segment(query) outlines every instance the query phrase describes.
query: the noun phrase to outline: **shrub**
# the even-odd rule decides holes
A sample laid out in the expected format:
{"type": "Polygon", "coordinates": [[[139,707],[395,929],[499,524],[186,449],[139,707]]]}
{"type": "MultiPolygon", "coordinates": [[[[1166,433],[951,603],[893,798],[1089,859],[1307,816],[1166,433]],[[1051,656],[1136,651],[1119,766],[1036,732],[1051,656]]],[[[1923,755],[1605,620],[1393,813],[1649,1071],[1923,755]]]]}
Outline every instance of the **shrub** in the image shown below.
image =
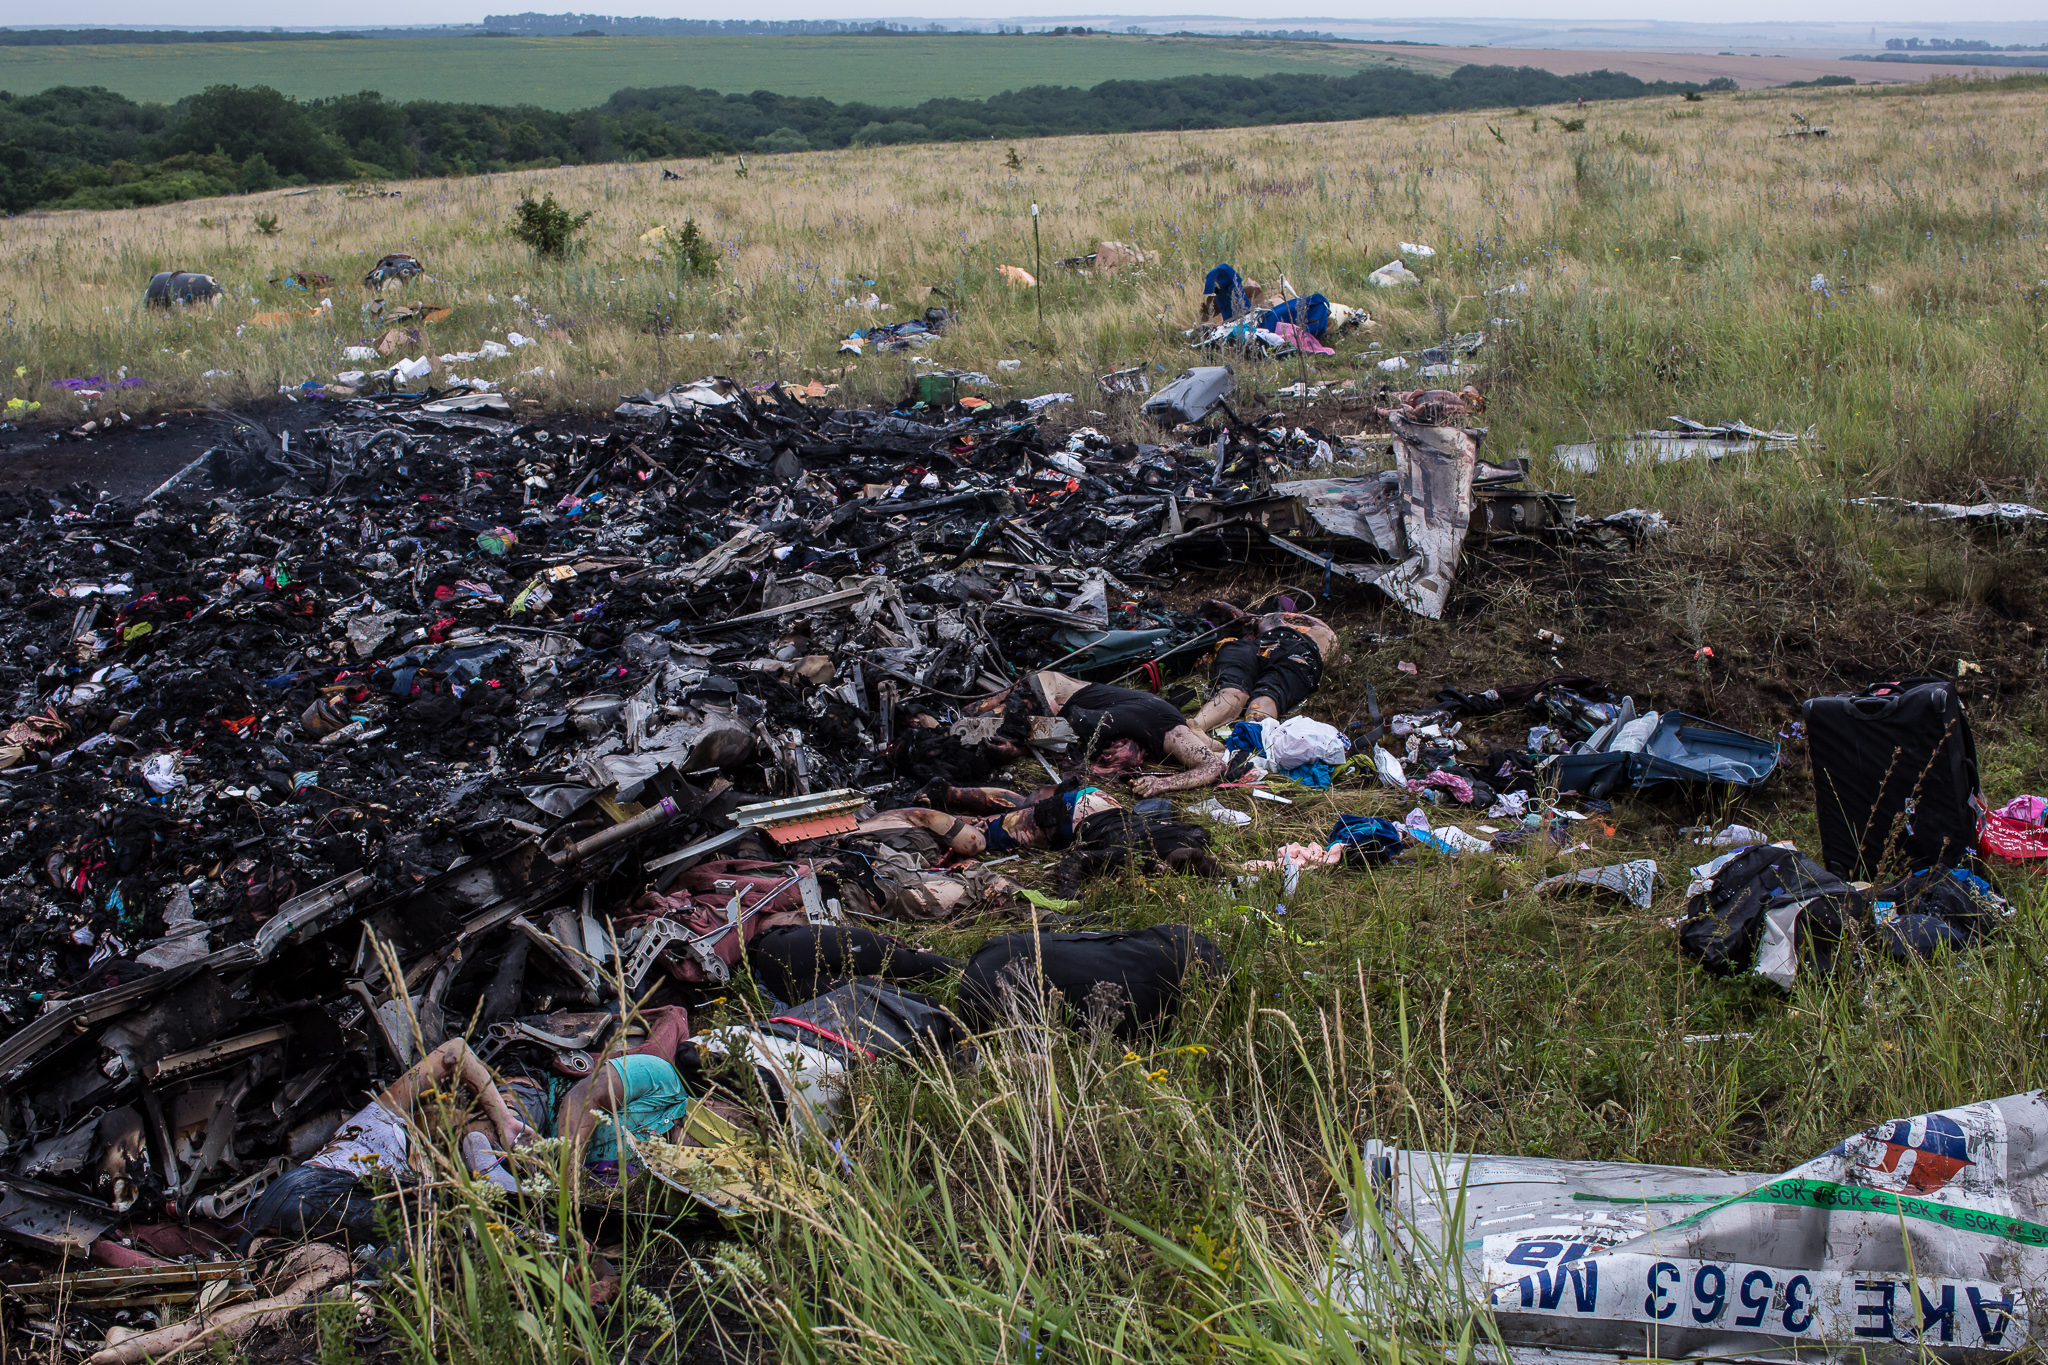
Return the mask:
{"type": "Polygon", "coordinates": [[[281,183],[281,178],[265,155],[259,151],[250,154],[240,165],[235,182],[237,190],[243,193],[257,192],[274,188],[281,183]]]}
{"type": "Polygon", "coordinates": [[[660,254],[681,276],[691,278],[713,274],[719,262],[719,248],[704,236],[691,218],[679,229],[670,228],[664,230],[660,254]]]}
{"type": "Polygon", "coordinates": [[[527,245],[538,257],[559,259],[567,256],[576,236],[594,215],[590,209],[576,215],[561,207],[550,192],[537,202],[529,194],[515,207],[515,220],[510,230],[513,236],[527,245]]]}

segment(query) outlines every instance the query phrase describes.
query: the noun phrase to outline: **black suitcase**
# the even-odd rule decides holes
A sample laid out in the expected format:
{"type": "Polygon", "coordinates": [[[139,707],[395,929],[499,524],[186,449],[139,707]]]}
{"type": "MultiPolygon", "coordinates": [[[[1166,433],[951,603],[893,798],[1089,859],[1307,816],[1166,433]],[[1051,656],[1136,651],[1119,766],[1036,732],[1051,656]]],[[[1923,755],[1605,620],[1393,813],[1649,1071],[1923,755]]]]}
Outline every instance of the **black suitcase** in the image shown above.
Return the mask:
{"type": "Polygon", "coordinates": [[[1981,802],[1976,752],[1963,705],[1952,684],[1940,679],[1913,679],[1805,702],[1804,721],[1813,767],[1823,864],[1842,878],[1873,881],[1927,868],[1956,866],[1974,849],[1981,802]]]}

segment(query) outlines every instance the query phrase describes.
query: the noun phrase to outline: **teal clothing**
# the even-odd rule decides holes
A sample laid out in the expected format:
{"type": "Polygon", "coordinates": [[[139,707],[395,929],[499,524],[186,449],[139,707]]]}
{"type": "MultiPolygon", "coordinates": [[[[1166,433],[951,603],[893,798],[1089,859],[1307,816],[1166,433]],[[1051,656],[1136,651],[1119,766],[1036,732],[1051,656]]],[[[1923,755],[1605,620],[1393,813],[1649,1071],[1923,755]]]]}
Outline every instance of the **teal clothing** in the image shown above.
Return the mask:
{"type": "MultiPolygon", "coordinates": [[[[632,1055],[612,1060],[624,1085],[626,1098],[617,1115],[628,1133],[635,1138],[663,1137],[683,1119],[689,1100],[678,1071],[671,1063],[652,1055],[632,1055]]],[[[619,1160],[619,1152],[611,1115],[607,1114],[592,1134],[586,1150],[586,1161],[619,1160]]]]}

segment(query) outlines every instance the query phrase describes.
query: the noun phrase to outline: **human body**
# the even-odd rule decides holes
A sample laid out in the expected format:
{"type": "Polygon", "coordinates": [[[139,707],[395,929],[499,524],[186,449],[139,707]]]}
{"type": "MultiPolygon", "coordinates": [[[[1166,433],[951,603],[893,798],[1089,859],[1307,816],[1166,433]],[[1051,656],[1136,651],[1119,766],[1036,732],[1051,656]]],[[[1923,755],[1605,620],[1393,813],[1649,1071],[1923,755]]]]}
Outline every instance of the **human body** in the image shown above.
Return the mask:
{"type": "Polygon", "coordinates": [[[1319,685],[1324,666],[1336,651],[1336,632],[1323,621],[1304,613],[1276,612],[1254,618],[1258,631],[1225,644],[1217,650],[1211,673],[1212,693],[1190,724],[1203,734],[1240,717],[1248,721],[1277,719],[1304,703],[1319,685]]]}
{"type": "Polygon", "coordinates": [[[884,812],[858,825],[858,834],[874,834],[903,829],[922,829],[934,835],[951,853],[968,858],[1023,849],[1061,849],[1071,843],[1077,824],[1096,813],[1118,808],[1115,798],[1097,788],[1070,782],[1050,791],[1031,795],[994,788],[946,788],[964,804],[981,806],[987,814],[962,816],[927,807],[910,807],[884,812]]]}
{"type": "Polygon", "coordinates": [[[267,1231],[305,1239],[341,1232],[365,1241],[375,1235],[374,1198],[364,1182],[371,1179],[402,1180],[420,1165],[409,1138],[414,1113],[421,1099],[458,1080],[473,1092],[505,1150],[538,1136],[530,1124],[517,1116],[487,1067],[460,1038],[441,1045],[347,1120],[319,1153],[275,1181],[253,1204],[245,1220],[243,1251],[255,1237],[267,1231]]]}

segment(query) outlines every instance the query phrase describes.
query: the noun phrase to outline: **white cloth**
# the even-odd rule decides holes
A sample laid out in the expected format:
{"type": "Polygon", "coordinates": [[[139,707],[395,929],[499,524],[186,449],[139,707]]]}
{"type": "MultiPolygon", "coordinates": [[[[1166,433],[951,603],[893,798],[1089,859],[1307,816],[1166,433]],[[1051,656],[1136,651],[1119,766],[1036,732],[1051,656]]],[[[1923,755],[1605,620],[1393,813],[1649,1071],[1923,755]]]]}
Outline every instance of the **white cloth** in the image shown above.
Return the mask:
{"type": "Polygon", "coordinates": [[[1659,712],[1651,711],[1620,726],[1611,743],[1606,746],[1606,751],[1625,753],[1641,752],[1654,734],[1659,722],[1659,712]]]}
{"type": "Polygon", "coordinates": [[[1311,762],[1321,761],[1336,766],[1345,761],[1349,747],[1342,734],[1333,726],[1307,717],[1297,716],[1283,721],[1269,719],[1262,721],[1262,744],[1270,766],[1282,772],[1311,762]]]}
{"type": "Polygon", "coordinates": [[[396,1179],[408,1174],[408,1131],[403,1120],[373,1100],[344,1123],[333,1140],[306,1163],[366,1176],[379,1170],[396,1179]]]}

